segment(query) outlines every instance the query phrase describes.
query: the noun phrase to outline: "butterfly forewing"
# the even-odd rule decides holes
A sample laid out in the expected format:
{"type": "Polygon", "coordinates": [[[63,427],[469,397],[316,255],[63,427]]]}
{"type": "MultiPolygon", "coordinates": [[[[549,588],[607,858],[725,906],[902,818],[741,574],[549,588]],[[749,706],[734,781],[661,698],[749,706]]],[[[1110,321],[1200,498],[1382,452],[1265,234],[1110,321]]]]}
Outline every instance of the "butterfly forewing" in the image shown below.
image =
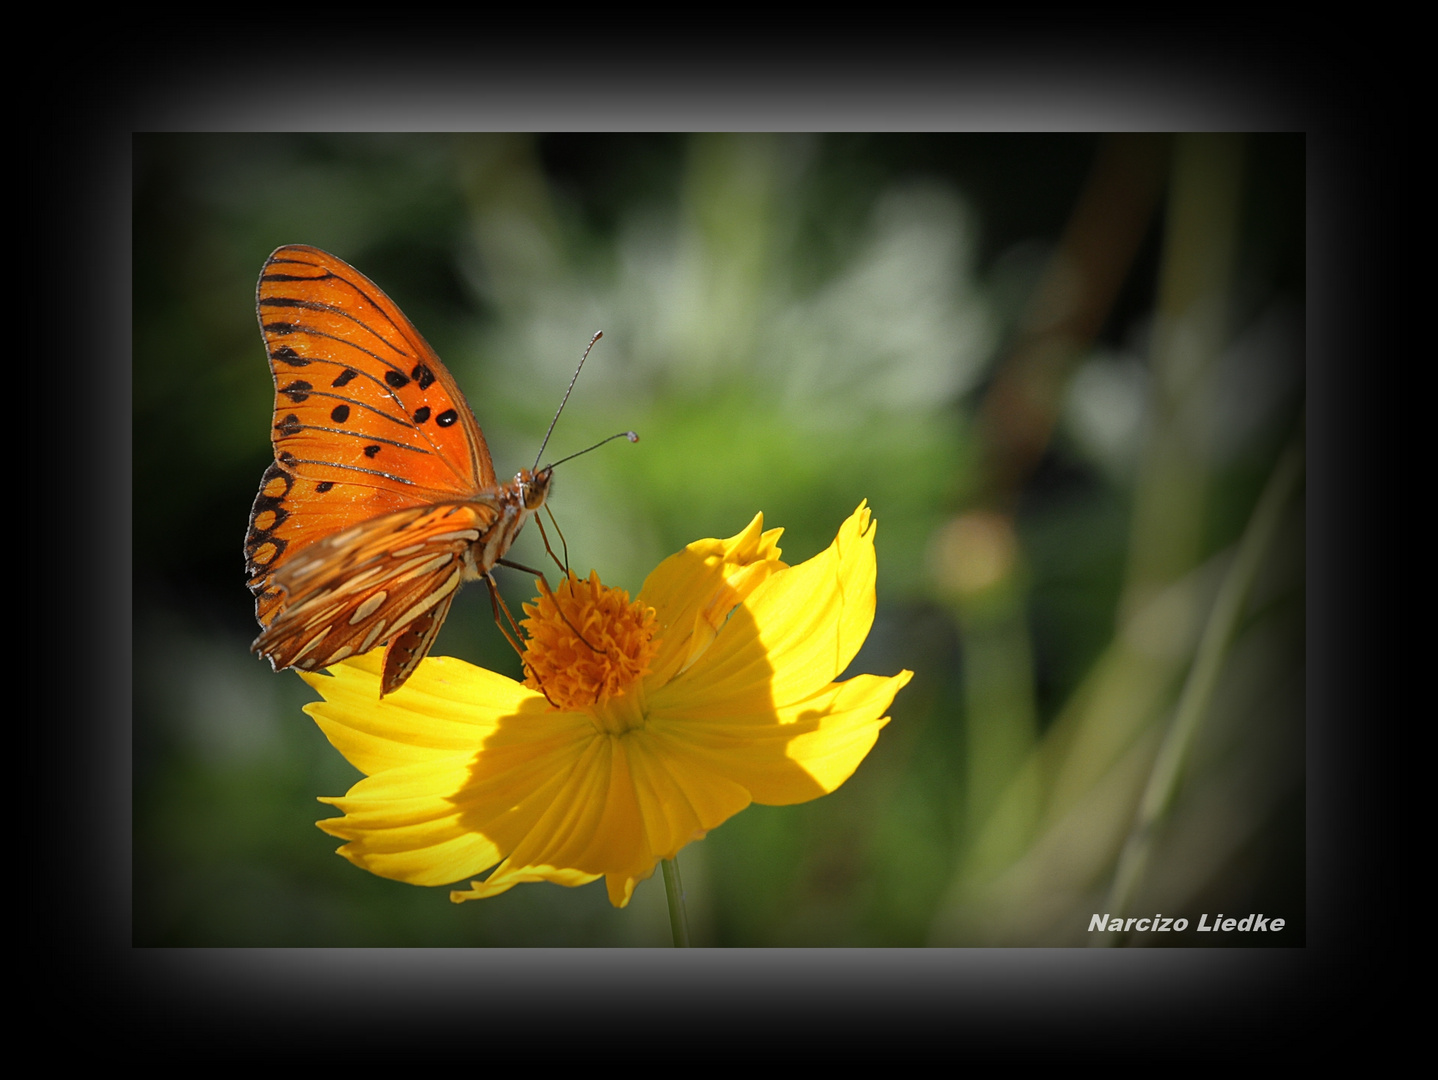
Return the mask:
{"type": "Polygon", "coordinates": [[[344,262],[310,247],[285,247],[272,254],[258,282],[257,308],[276,386],[274,445],[277,459],[301,477],[374,489],[414,504],[447,494],[467,496],[496,484],[488,448],[469,407],[445,367],[410,322],[379,288],[344,262]]]}
{"type": "Polygon", "coordinates": [[[273,252],[262,271],[257,290],[257,310],[276,390],[271,437],[275,454],[253,505],[246,545],[247,568],[262,633],[253,646],[279,669],[296,666],[318,669],[388,641],[381,693],[396,690],[428,651],[462,580],[486,574],[532,511],[512,485],[498,485],[484,437],[454,379],[408,319],[378,287],[344,261],[310,246],[285,246],[273,252]],[[475,564],[475,550],[484,552],[485,565],[475,564]],[[491,532],[506,513],[500,534],[491,532]]]}

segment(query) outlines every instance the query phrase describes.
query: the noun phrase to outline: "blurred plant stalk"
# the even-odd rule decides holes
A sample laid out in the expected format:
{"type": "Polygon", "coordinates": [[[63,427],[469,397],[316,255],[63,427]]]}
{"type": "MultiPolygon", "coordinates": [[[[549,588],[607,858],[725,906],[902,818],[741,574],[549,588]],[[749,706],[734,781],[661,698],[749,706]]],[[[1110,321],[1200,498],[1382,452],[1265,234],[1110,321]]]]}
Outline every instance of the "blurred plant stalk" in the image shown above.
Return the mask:
{"type": "Polygon", "coordinates": [[[1036,826],[1043,799],[1036,772],[1023,769],[1038,741],[1038,722],[1034,691],[1034,665],[1027,621],[1027,586],[1013,517],[1020,493],[1051,441],[1069,375],[1104,324],[1157,208],[1165,162],[1165,140],[1152,135],[1117,135],[1103,142],[1088,182],[1020,324],[1019,333],[983,403],[978,426],[985,455],[979,508],[953,518],[935,535],[930,567],[957,623],[964,653],[965,799],[959,810],[958,835],[974,837],[1003,800],[1004,826],[1011,839],[1001,848],[1021,847],[1036,826]]]}
{"type": "Polygon", "coordinates": [[[1012,515],[1023,488],[1050,445],[1070,374],[1103,328],[1152,221],[1162,192],[1168,145],[1164,136],[1126,134],[1110,136],[1102,145],[1087,184],[1019,326],[1017,338],[995,376],[980,410],[979,431],[985,452],[983,505],[1012,515]]]}
{"type": "MultiPolygon", "coordinates": [[[[1304,463],[1301,433],[1285,451],[1264,489],[1213,604],[1183,690],[1153,766],[1137,814],[1123,848],[1103,912],[1119,919],[1128,913],[1136,889],[1149,862],[1158,823],[1171,805],[1181,772],[1199,726],[1211,706],[1221,669],[1227,658],[1260,566],[1270,550],[1283,514],[1301,481],[1304,463]]],[[[1115,944],[1120,935],[1106,931],[1089,942],[1094,945],[1115,944]]]]}
{"type": "MultiPolygon", "coordinates": [[[[1228,339],[1228,308],[1237,239],[1243,149],[1240,136],[1186,135],[1174,142],[1158,306],[1152,349],[1156,393],[1135,493],[1127,569],[1112,641],[1045,735],[1015,762],[1016,744],[1034,730],[1033,711],[1008,704],[988,717],[969,716],[970,810],[987,813],[968,822],[969,844],[932,929],[934,944],[1055,944],[1081,941],[1089,909],[1101,901],[1119,849],[1133,822],[1179,682],[1188,668],[1228,558],[1201,559],[1210,469],[1199,448],[1211,396],[1204,392],[1206,375],[1228,339]],[[1016,726],[1001,736],[990,729],[1001,724],[1016,726]]],[[[983,412],[991,454],[989,504],[1011,514],[1021,486],[1047,444],[1071,362],[1099,329],[1128,263],[1142,233],[1133,220],[1116,233],[1097,226],[1098,206],[1114,214],[1139,187],[1110,180],[1112,192],[1085,196],[1039,294],[1039,303],[1057,304],[1065,274],[1078,275],[1069,292],[1091,298],[1087,311],[1034,320],[1051,330],[1023,342],[996,380],[983,412]],[[1080,238],[1102,250],[1113,237],[1109,261],[1064,250],[1080,238]]],[[[993,708],[997,699],[982,687],[991,678],[1008,682],[1021,667],[1031,667],[1024,624],[1024,589],[1016,586],[993,595],[1006,597],[1008,612],[976,615],[971,605],[957,604],[968,677],[977,684],[966,700],[971,709],[993,708]],[[1006,649],[993,674],[977,670],[1006,649]]],[[[1094,186],[1106,175],[1103,163],[1095,168],[1094,186]]],[[[1137,217],[1143,206],[1129,201],[1129,212],[1137,217]]]]}
{"type": "MultiPolygon", "coordinates": [[[[932,570],[956,620],[964,649],[963,698],[967,760],[964,806],[959,807],[959,832],[986,819],[1029,755],[1037,740],[1033,661],[1024,609],[1026,582],[1011,516],[994,511],[976,510],[951,519],[937,534],[931,553],[932,570]]],[[[1018,815],[1037,812],[1041,794],[1030,785],[1011,798],[1018,815]]]]}
{"type": "Polygon", "coordinates": [[[1032,653],[1027,625],[1026,594],[1013,515],[1021,490],[1051,441],[1069,375],[1106,320],[1158,204],[1164,165],[1164,140],[1147,135],[1117,135],[1103,143],[1088,183],[1020,325],[1020,334],[984,400],[979,425],[986,456],[980,509],[951,520],[936,538],[934,571],[942,593],[950,598],[964,648],[966,794],[959,834],[972,833],[988,817],[1011,782],[1018,785],[1009,797],[1016,813],[1011,823],[1026,835],[1039,811],[1040,791],[1020,767],[1036,745],[1038,730],[1032,653]]]}

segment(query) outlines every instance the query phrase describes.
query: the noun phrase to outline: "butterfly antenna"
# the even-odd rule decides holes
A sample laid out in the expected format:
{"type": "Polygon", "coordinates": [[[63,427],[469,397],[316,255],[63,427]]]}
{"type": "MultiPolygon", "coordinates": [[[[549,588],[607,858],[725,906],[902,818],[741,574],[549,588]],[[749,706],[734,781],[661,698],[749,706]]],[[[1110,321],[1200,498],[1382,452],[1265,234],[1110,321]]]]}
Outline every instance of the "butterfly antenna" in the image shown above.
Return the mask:
{"type": "Polygon", "coordinates": [[[551,434],[576,382],[583,365],[594,345],[602,336],[602,331],[598,331],[592,338],[584,352],[569,385],[564,395],[538,452],[533,469],[538,470],[540,460],[551,434]]]}
{"type": "Polygon", "coordinates": [[[638,443],[639,435],[633,431],[626,431],[612,435],[585,449],[552,463],[547,467],[552,469],[558,465],[589,452],[617,438],[624,437],[632,443],[638,443]]]}

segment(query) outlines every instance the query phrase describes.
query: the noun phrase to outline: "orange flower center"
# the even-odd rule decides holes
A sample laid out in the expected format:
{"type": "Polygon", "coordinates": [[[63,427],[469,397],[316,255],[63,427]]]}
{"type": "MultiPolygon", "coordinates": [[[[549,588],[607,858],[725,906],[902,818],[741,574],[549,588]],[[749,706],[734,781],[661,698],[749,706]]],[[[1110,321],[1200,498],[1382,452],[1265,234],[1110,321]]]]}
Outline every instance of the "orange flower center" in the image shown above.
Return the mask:
{"type": "Polygon", "coordinates": [[[570,572],[554,592],[541,580],[541,595],[535,603],[526,603],[520,625],[525,635],[525,685],[543,692],[555,707],[570,710],[590,710],[624,693],[647,672],[657,649],[654,608],[636,601],[631,604],[627,592],[603,585],[595,571],[587,581],[580,581],[570,572]]]}

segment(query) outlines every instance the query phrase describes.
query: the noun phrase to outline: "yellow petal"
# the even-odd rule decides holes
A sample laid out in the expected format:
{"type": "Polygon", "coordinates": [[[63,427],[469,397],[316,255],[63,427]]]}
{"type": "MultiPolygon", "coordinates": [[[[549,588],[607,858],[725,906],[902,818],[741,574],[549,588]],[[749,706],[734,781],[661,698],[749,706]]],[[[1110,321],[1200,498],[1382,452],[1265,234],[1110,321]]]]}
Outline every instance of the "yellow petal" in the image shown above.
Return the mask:
{"type": "Polygon", "coordinates": [[[503,717],[547,707],[542,696],[503,676],[450,658],[426,658],[406,686],[380,700],[378,696],[378,678],[383,651],[382,647],[328,668],[328,674],[302,673],[304,680],[325,696],[325,700],[304,707],[330,741],[360,772],[370,775],[387,768],[446,758],[457,752],[476,749],[503,717]]]}
{"type": "Polygon", "coordinates": [[[650,729],[633,733],[625,742],[644,824],[647,850],[655,859],[672,858],[685,845],[699,838],[748,805],[753,800],[747,789],[697,762],[687,760],[675,751],[676,743],[659,730],[650,729]]]}
{"type": "Polygon", "coordinates": [[[604,873],[615,906],[626,906],[636,884],[652,875],[659,859],[668,858],[749,804],[751,795],[742,787],[684,761],[672,760],[662,741],[655,741],[644,731],[598,739],[562,789],[548,794],[550,807],[515,847],[513,854],[484,882],[471,882],[471,890],[452,893],[453,900],[464,900],[494,895],[524,881],[547,880],[570,884],[573,873],[588,881],[604,873]]]}
{"type": "Polygon", "coordinates": [[[743,698],[762,691],[777,703],[798,700],[820,690],[848,666],[871,629],[875,606],[874,526],[865,503],[845,522],[831,546],[807,562],[770,574],[730,616],[723,631],[698,664],[681,673],[667,686],[649,691],[651,709],[681,711],[690,703],[703,704],[743,698]]]}
{"type": "Polygon", "coordinates": [[[520,837],[514,837],[510,855],[486,882],[471,882],[471,891],[451,893],[454,901],[493,895],[523,881],[548,880],[570,883],[576,874],[586,882],[611,871],[641,875],[655,864],[643,845],[643,826],[620,737],[596,734],[561,784],[547,794],[547,805],[520,837]]]}
{"type": "MultiPolygon", "coordinates": [[[[879,732],[890,720],[885,713],[897,693],[911,680],[913,672],[905,670],[892,677],[861,675],[826,689],[809,702],[786,706],[781,712],[781,725],[805,728],[787,744],[787,754],[828,794],[846,782],[875,744],[879,732]]],[[[743,780],[754,793],[756,801],[777,806],[812,799],[803,785],[793,785],[791,776],[783,772],[772,786],[761,777],[748,774],[743,780]]]]}
{"type": "Polygon", "coordinates": [[[721,779],[750,793],[756,803],[780,805],[807,801],[833,791],[852,775],[890,719],[884,714],[899,689],[906,685],[913,673],[905,671],[891,678],[863,675],[825,688],[808,699],[783,706],[753,700],[746,709],[735,703],[691,710],[683,717],[652,714],[647,736],[664,746],[669,760],[715,784],[721,779]]]}
{"type": "Polygon", "coordinates": [[[344,818],[321,821],[320,828],[349,841],[340,854],[379,875],[418,884],[446,884],[489,868],[511,851],[563,794],[567,775],[572,772],[594,734],[587,718],[559,712],[507,725],[508,742],[447,760],[387,770],[357,783],[344,798],[326,800],[344,812],[344,818]]]}
{"type": "Polygon", "coordinates": [[[813,559],[770,575],[731,615],[725,627],[699,664],[648,694],[648,733],[665,742],[672,762],[701,763],[710,774],[748,790],[759,803],[784,804],[806,801],[833,790],[848,778],[875,742],[893,697],[911,677],[909,671],[888,679],[864,675],[841,684],[831,680],[849,665],[871,628],[874,611],[874,526],[865,503],[840,528],[834,544],[813,559]]]}
{"type": "Polygon", "coordinates": [[[659,651],[651,665],[647,685],[661,685],[705,651],[733,609],[770,575],[784,568],[777,542],[783,529],[763,530],[763,514],[758,514],[744,530],[729,539],[707,539],[694,542],[661,563],[647,578],[637,598],[655,608],[659,651]]]}
{"type": "Polygon", "coordinates": [[[450,899],[456,903],[474,899],[481,899],[500,894],[519,884],[546,881],[570,887],[580,886],[596,880],[599,875],[586,874],[567,868],[542,866],[538,867],[512,868],[506,864],[484,881],[470,881],[470,889],[450,891],[450,899]]]}
{"type": "Polygon", "coordinates": [[[597,736],[589,714],[552,711],[542,697],[504,679],[457,661],[426,660],[399,692],[377,700],[378,675],[361,662],[336,666],[336,678],[318,678],[314,684],[332,697],[307,709],[346,756],[373,774],[356,784],[345,797],[328,800],[346,816],[319,822],[321,828],[348,841],[340,854],[377,874],[419,884],[448,883],[491,867],[530,834],[563,794],[567,780],[597,736]],[[502,702],[520,704],[510,715],[497,716],[495,702],[478,696],[488,689],[502,702]]]}

